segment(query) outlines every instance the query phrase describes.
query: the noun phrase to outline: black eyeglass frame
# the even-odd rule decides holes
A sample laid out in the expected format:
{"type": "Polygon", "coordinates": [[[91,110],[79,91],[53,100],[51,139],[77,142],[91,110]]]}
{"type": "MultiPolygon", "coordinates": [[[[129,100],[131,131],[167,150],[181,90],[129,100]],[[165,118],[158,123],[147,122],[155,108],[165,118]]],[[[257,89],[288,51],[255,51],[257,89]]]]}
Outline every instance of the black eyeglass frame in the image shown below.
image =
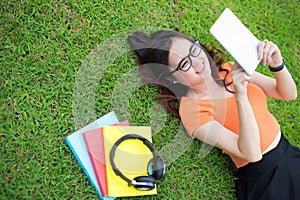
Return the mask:
{"type": "Polygon", "coordinates": [[[202,52],[202,48],[199,42],[198,41],[194,41],[196,42],[191,46],[189,50],[189,54],[181,60],[178,64],[177,68],[172,71],[171,70],[171,74],[175,72],[180,70],[185,72],[189,70],[190,69],[192,65],[192,61],[191,57],[198,57],[202,52]],[[188,65],[187,69],[183,69],[181,66],[181,65],[187,58],[189,61],[189,67],[188,65]],[[194,55],[192,51],[194,47],[199,47],[200,51],[196,54],[195,53],[194,55]]]}

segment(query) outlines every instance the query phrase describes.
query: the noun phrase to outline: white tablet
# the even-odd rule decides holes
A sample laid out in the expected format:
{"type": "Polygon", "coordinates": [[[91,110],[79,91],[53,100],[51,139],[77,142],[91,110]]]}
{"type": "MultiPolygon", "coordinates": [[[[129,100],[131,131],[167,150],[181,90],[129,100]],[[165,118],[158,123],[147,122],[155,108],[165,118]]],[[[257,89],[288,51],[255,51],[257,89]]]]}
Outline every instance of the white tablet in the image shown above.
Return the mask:
{"type": "Polygon", "coordinates": [[[210,29],[211,34],[215,37],[218,41],[229,53],[239,64],[245,71],[247,74],[252,75],[254,72],[260,61],[258,55],[258,47],[259,41],[249,30],[234,14],[228,7],[222,13],[217,20],[210,29]]]}

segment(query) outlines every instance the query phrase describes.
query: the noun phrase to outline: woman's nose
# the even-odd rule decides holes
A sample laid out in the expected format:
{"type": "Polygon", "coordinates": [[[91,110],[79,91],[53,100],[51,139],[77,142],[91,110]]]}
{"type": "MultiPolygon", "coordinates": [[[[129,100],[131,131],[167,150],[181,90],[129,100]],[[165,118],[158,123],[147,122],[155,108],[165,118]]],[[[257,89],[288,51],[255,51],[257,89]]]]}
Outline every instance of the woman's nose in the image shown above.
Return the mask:
{"type": "Polygon", "coordinates": [[[197,70],[202,68],[204,63],[204,61],[203,60],[198,58],[194,58],[192,62],[192,67],[197,70]]]}

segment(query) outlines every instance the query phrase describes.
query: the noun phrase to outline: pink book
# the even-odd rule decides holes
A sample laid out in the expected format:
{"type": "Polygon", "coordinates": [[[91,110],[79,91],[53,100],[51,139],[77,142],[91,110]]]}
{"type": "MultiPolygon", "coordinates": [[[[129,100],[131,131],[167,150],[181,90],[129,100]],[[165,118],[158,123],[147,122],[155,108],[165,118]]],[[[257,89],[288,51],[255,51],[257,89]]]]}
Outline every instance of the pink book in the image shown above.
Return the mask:
{"type": "MultiPolygon", "coordinates": [[[[84,138],[86,145],[88,149],[88,153],[98,182],[101,192],[103,196],[107,196],[108,194],[107,186],[106,171],[106,165],[104,147],[103,139],[102,128],[98,128],[98,129],[91,130],[84,133],[84,138]]],[[[129,126],[129,122],[128,121],[124,121],[113,125],[114,126],[129,126]]]]}

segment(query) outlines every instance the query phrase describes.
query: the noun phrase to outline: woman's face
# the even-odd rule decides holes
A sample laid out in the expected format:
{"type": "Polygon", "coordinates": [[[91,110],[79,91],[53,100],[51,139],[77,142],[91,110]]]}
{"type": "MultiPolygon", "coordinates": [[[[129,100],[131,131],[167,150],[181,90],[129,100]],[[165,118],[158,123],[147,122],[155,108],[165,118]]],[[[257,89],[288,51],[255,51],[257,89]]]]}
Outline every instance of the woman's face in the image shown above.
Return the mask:
{"type": "Polygon", "coordinates": [[[179,82],[190,87],[192,87],[200,83],[204,82],[207,78],[211,77],[211,71],[209,62],[207,57],[202,47],[198,44],[194,44],[187,39],[179,38],[174,38],[170,49],[169,58],[169,64],[172,70],[181,68],[173,73],[173,74],[179,82]]]}

